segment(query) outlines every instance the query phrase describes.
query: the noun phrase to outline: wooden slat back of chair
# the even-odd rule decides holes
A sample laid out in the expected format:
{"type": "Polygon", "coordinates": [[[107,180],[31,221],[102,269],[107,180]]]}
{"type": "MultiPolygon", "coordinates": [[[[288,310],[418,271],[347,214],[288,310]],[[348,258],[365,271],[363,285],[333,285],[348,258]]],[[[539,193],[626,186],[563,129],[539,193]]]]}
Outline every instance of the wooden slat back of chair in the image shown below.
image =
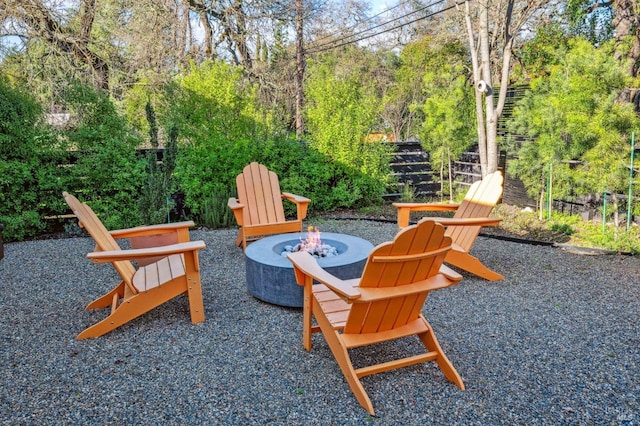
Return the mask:
{"type": "Polygon", "coordinates": [[[243,169],[243,173],[237,176],[236,180],[239,202],[245,205],[244,214],[244,221],[245,225],[267,224],[281,222],[285,222],[285,217],[278,177],[275,173],[268,170],[265,166],[255,162],[252,162],[243,169]]]}
{"type": "MultiPolygon", "coordinates": [[[[398,287],[422,281],[438,273],[451,242],[449,237],[444,236],[444,227],[430,220],[423,220],[418,224],[403,229],[395,238],[393,242],[384,243],[374,248],[369,257],[359,284],[360,288],[398,287]],[[397,257],[403,258],[400,262],[397,257]]],[[[420,314],[428,293],[425,291],[408,296],[392,297],[387,299],[364,303],[355,299],[344,329],[344,333],[354,333],[358,334],[385,331],[400,327],[418,318],[420,314]]]]}
{"type": "MultiPolygon", "coordinates": [[[[120,247],[100,220],[90,207],[84,203],[80,202],[77,198],[65,192],[63,194],[67,203],[77,217],[80,226],[87,230],[95,242],[98,250],[102,251],[121,250],[120,247]]],[[[117,261],[112,263],[116,270],[133,293],[137,293],[132,282],[133,275],[135,274],[135,268],[130,261],[117,261]]]]}
{"type": "MultiPolygon", "coordinates": [[[[503,191],[503,177],[500,171],[487,175],[484,179],[474,182],[468,191],[456,212],[453,218],[483,218],[488,217],[502,195],[503,191]]],[[[461,247],[465,251],[469,251],[482,228],[481,226],[449,226],[445,234],[451,237],[453,241],[461,247]]]]}

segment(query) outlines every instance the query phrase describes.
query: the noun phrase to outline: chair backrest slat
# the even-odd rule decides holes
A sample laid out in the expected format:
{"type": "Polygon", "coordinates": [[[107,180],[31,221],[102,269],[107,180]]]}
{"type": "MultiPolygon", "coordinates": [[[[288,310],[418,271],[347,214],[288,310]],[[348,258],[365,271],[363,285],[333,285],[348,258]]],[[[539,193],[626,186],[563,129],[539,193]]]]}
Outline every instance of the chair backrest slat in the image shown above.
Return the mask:
{"type": "MultiPolygon", "coordinates": [[[[451,238],[444,236],[444,227],[430,220],[407,228],[399,233],[394,240],[377,246],[370,254],[359,284],[360,288],[374,288],[404,286],[423,281],[438,273],[448,249],[451,245],[451,238]],[[402,256],[405,260],[399,261],[402,256]]],[[[401,296],[370,302],[355,300],[344,328],[344,333],[368,333],[388,330],[399,327],[418,318],[428,293],[424,291],[407,296],[401,296]]]]}
{"type": "MultiPolygon", "coordinates": [[[[491,212],[502,196],[503,190],[503,178],[501,172],[497,171],[488,175],[484,178],[473,183],[456,212],[453,218],[479,218],[488,217],[491,212]]],[[[446,235],[451,237],[464,251],[470,250],[483,226],[449,226],[446,231],[446,235]]]]}
{"type": "Polygon", "coordinates": [[[264,165],[254,162],[252,162],[244,168],[242,173],[237,176],[236,180],[239,202],[246,205],[244,212],[244,220],[247,225],[267,224],[271,223],[284,222],[285,218],[281,194],[278,177],[275,173],[268,170],[264,165]]]}
{"type": "MultiPolygon", "coordinates": [[[[100,220],[95,213],[87,204],[80,202],[77,198],[70,194],[64,191],[63,195],[67,203],[78,219],[80,226],[84,228],[91,236],[94,240],[99,251],[106,251],[121,250],[120,247],[100,220]]],[[[135,292],[132,279],[136,269],[130,261],[116,261],[112,264],[125,283],[135,292]]]]}

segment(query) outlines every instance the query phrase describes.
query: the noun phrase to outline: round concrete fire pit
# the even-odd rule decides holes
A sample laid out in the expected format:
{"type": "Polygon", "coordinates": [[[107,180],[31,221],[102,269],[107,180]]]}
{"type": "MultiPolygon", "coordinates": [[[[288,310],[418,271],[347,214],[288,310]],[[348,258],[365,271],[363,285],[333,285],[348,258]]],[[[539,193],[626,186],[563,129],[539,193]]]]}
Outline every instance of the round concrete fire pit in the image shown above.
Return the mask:
{"type": "MultiPolygon", "coordinates": [[[[264,238],[249,244],[245,251],[246,263],[246,277],[248,291],[258,299],[281,306],[296,307],[303,307],[303,288],[296,283],[291,262],[282,254],[286,246],[295,246],[301,239],[305,239],[307,235],[303,232],[277,235],[264,238]]],[[[351,279],[361,276],[367,258],[373,247],[371,243],[358,237],[342,234],[323,232],[321,236],[322,242],[336,248],[338,252],[338,256],[318,258],[319,265],[332,274],[341,279],[351,279]]]]}

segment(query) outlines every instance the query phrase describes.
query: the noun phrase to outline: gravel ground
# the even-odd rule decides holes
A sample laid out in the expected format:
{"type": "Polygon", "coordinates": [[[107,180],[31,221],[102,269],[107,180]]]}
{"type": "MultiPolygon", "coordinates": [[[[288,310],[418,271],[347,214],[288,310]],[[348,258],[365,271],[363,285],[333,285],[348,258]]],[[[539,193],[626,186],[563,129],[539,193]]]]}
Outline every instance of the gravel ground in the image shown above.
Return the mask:
{"type": "MultiPolygon", "coordinates": [[[[640,258],[628,256],[583,256],[558,249],[479,237],[472,252],[508,278],[501,282],[487,282],[466,274],[459,285],[431,293],[423,310],[447,354],[468,387],[464,392],[448,382],[432,362],[363,378],[377,415],[371,418],[353,396],[321,334],[314,335],[314,350],[308,354],[301,346],[301,310],[270,305],[254,298],[246,292],[243,252],[234,246],[236,230],[192,231],[191,239],[203,239],[208,247],[200,253],[206,322],[191,325],[186,298],[180,297],[99,338],[77,341],[75,335],[107,314],[103,311],[84,311],[83,306],[112,287],[119,280],[111,265],[94,265],[84,256],[94,248],[88,237],[5,244],[5,258],[0,261],[0,307],[1,367],[0,421],[2,425],[88,424],[147,424],[212,425],[223,424],[365,424],[404,425],[413,424],[640,425],[640,258]]],[[[323,231],[353,234],[376,244],[394,238],[395,223],[328,220],[318,224],[323,231]]],[[[409,339],[351,352],[358,365],[415,349],[416,341],[409,339]]]]}

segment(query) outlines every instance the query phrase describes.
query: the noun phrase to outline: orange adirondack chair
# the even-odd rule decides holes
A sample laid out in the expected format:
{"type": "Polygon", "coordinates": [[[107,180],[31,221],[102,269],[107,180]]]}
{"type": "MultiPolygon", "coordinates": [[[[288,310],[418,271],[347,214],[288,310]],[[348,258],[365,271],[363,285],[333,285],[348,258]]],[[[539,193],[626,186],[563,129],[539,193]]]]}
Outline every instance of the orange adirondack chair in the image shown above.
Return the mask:
{"type": "Polygon", "coordinates": [[[303,346],[310,352],[312,332],[322,332],[350,387],[359,402],[371,415],[375,415],[372,403],[359,379],[365,376],[427,361],[435,361],[446,377],[464,391],[463,381],[440,347],[432,328],[421,312],[429,291],[445,288],[461,280],[462,276],[441,264],[451,247],[451,238],[444,235],[444,226],[426,218],[417,224],[401,230],[391,242],[380,244],[371,251],[361,279],[341,280],[323,270],[309,253],[302,251],[286,255],[293,264],[297,283],[304,286],[303,317],[303,346]],[[352,348],[413,336],[418,337],[426,349],[426,353],[355,369],[348,350],[352,348]],[[312,325],[312,314],[317,322],[317,326],[312,325]]]}
{"type": "Polygon", "coordinates": [[[96,263],[112,263],[122,280],[115,288],[87,305],[86,310],[111,306],[111,313],[103,320],[87,328],[78,335],[77,339],[98,337],[120,326],[181,294],[188,295],[192,323],[204,322],[204,311],[199,270],[198,251],[206,247],[203,241],[189,241],[188,227],[193,226],[193,222],[185,222],[170,224],[139,227],[109,232],[88,205],[81,202],[74,196],[64,192],[63,196],[77,218],[81,227],[85,228],[95,241],[96,245],[95,251],[86,255],[96,263]],[[122,250],[114,238],[130,238],[132,246],[143,247],[126,250],[122,250]],[[139,265],[137,271],[131,260],[136,260],[139,265]],[[149,247],[150,243],[169,244],[149,247]]]}
{"type": "Polygon", "coordinates": [[[451,237],[453,242],[452,250],[446,255],[445,262],[460,268],[490,281],[505,279],[503,275],[489,269],[478,259],[469,253],[483,226],[494,226],[500,223],[501,219],[488,217],[492,210],[501,198],[503,191],[503,175],[497,171],[472,184],[463,200],[460,204],[425,203],[392,203],[398,210],[398,225],[401,230],[409,224],[410,213],[417,211],[455,211],[453,218],[434,218],[440,223],[446,226],[446,235],[451,237]]]}
{"type": "Polygon", "coordinates": [[[228,206],[233,211],[239,230],[236,244],[246,250],[247,242],[255,237],[267,235],[302,231],[302,222],[306,216],[309,199],[304,197],[280,191],[278,176],[259,163],[253,162],[244,168],[242,173],[237,176],[236,180],[238,197],[228,199],[228,206]],[[283,205],[283,198],[296,204],[297,210],[297,216],[295,220],[286,220],[283,205]]]}

